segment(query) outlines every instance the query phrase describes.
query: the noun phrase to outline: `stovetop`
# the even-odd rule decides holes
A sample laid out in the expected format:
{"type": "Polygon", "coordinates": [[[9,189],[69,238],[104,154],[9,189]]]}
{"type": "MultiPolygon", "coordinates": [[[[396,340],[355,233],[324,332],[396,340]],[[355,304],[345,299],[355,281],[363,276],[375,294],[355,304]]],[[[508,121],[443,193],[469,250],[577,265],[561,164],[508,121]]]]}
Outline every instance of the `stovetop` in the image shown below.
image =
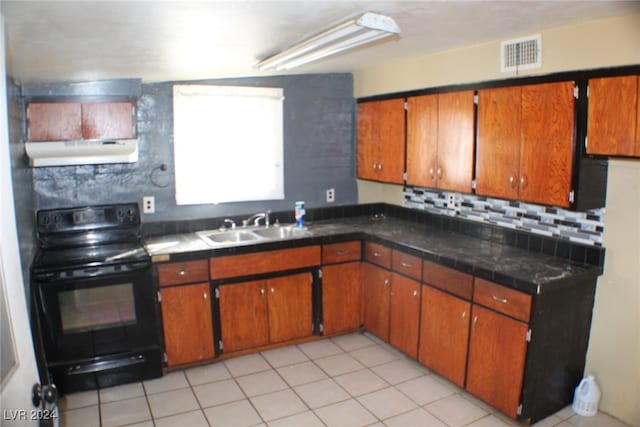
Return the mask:
{"type": "Polygon", "coordinates": [[[34,260],[33,269],[35,273],[66,271],[99,267],[106,267],[118,271],[125,270],[134,264],[149,262],[149,256],[145,250],[140,237],[140,217],[137,203],[120,204],[69,208],[37,211],[37,215],[39,251],[34,260]]]}

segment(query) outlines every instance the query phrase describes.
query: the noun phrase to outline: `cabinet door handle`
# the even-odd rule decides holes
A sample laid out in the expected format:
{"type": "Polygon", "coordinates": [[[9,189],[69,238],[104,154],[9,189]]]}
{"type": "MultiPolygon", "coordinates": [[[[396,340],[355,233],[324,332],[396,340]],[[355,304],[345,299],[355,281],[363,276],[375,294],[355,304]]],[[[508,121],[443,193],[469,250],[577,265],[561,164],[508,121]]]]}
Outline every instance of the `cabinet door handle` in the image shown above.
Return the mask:
{"type": "Polygon", "coordinates": [[[411,268],[412,266],[412,264],[408,262],[402,261],[401,264],[401,266],[407,268],[411,268]]]}
{"type": "Polygon", "coordinates": [[[505,298],[502,298],[495,295],[492,295],[492,299],[497,302],[505,304],[509,301],[505,298]]]}
{"type": "Polygon", "coordinates": [[[461,320],[464,327],[466,316],[466,311],[463,311],[461,315],[461,320]]]}
{"type": "Polygon", "coordinates": [[[388,287],[389,283],[389,279],[385,279],[384,282],[384,286],[385,288],[388,287]]]}
{"type": "Polygon", "coordinates": [[[520,177],[520,184],[521,188],[526,189],[528,185],[528,180],[525,174],[520,177]]]}
{"type": "Polygon", "coordinates": [[[373,255],[375,257],[381,257],[382,255],[382,254],[378,252],[374,252],[373,255]]]}
{"type": "Polygon", "coordinates": [[[382,163],[378,163],[378,167],[379,169],[377,170],[381,171],[383,170],[383,166],[382,163]]]}
{"type": "Polygon", "coordinates": [[[373,163],[373,169],[374,171],[377,170],[377,163],[373,163]]]}
{"type": "Polygon", "coordinates": [[[515,175],[511,174],[513,175],[510,175],[509,180],[510,186],[513,188],[515,188],[517,184],[517,180],[518,181],[515,175]]]}
{"type": "Polygon", "coordinates": [[[274,294],[275,293],[275,289],[273,286],[271,289],[271,293],[274,294]]]}
{"type": "Polygon", "coordinates": [[[429,169],[429,174],[432,179],[436,178],[435,177],[435,172],[433,167],[429,169]]]}
{"type": "Polygon", "coordinates": [[[266,291],[265,288],[261,288],[260,291],[261,295],[264,296],[266,291]]]}
{"type": "Polygon", "coordinates": [[[205,301],[206,300],[208,299],[208,293],[205,292],[203,296],[205,301]]]}
{"type": "Polygon", "coordinates": [[[474,316],[472,323],[472,330],[476,328],[475,327],[477,323],[478,317],[476,316],[474,316]]]}
{"type": "Polygon", "coordinates": [[[416,290],[413,291],[413,295],[415,298],[418,294],[418,291],[416,290]]]}
{"type": "Polygon", "coordinates": [[[439,179],[442,179],[443,175],[443,171],[441,167],[438,167],[437,170],[437,175],[439,179]]]}

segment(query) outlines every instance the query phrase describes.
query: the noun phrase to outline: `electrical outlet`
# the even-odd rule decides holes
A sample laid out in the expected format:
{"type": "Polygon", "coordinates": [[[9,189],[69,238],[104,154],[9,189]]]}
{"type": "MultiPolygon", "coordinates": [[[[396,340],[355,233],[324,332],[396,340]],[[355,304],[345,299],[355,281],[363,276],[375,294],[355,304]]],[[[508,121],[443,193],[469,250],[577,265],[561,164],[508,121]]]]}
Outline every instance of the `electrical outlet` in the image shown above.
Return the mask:
{"type": "Polygon", "coordinates": [[[143,199],[143,213],[147,214],[151,214],[155,213],[155,197],[153,196],[144,196],[143,199]]]}
{"type": "Polygon", "coordinates": [[[334,188],[330,188],[326,190],[326,202],[331,203],[335,201],[335,190],[334,188]]]}
{"type": "Polygon", "coordinates": [[[450,209],[455,209],[455,195],[452,193],[447,193],[447,208],[450,209]]]}

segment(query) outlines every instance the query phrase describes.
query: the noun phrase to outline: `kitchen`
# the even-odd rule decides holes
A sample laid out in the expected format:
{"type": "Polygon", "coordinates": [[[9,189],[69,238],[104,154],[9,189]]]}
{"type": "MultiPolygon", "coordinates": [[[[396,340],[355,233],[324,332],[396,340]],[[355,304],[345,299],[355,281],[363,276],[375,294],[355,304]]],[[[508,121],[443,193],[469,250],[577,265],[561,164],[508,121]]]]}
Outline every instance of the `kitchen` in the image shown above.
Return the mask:
{"type": "MultiPolygon", "coordinates": [[[[22,160],[21,135],[11,137],[14,188],[34,188],[33,192],[15,191],[18,225],[32,222],[33,209],[24,207],[46,208],[77,204],[115,203],[139,199],[148,188],[156,198],[156,215],[143,218],[143,223],[203,217],[203,210],[209,216],[248,215],[265,209],[260,203],[220,206],[211,211],[196,207],[175,207],[172,190],[154,188],[147,175],[171,157],[171,146],[164,142],[171,133],[166,110],[170,106],[168,83],[144,83],[142,96],[138,103],[138,131],[145,142],[134,174],[128,174],[127,167],[111,166],[70,168],[70,172],[27,168],[22,160]],[[155,105],[164,106],[159,113],[155,105]],[[95,193],[105,194],[97,200],[95,193]],[[110,192],[103,191],[106,182],[110,192]]],[[[617,316],[635,316],[637,297],[637,239],[628,239],[629,234],[637,233],[637,193],[630,185],[637,183],[638,165],[631,160],[610,160],[609,165],[608,191],[604,244],[607,250],[606,274],[600,278],[587,365],[587,371],[595,372],[603,390],[602,410],[633,424],[639,424],[633,400],[637,379],[628,373],[637,371],[632,360],[637,360],[637,320],[617,316]],[[621,339],[630,344],[628,350],[619,349],[621,339]],[[612,329],[623,335],[613,335],[612,329]]],[[[332,102],[331,113],[355,98],[415,89],[505,78],[496,71],[498,41],[456,50],[401,60],[354,71],[353,75],[314,76],[323,99],[332,102]]],[[[340,154],[326,159],[316,150],[320,143],[311,139],[317,133],[324,143],[327,136],[319,122],[317,130],[296,129],[296,142],[305,145],[292,147],[293,167],[308,174],[301,182],[298,194],[287,194],[287,200],[268,207],[275,211],[292,209],[294,200],[306,200],[309,206],[323,206],[326,187],[336,188],[336,200],[339,205],[374,202],[402,203],[402,187],[353,179],[354,148],[336,144],[340,154]],[[334,181],[326,182],[325,171],[334,181]]],[[[542,31],[545,46],[542,73],[638,64],[638,14],[568,25],[542,31]],[[564,48],[568,42],[575,45],[571,50],[564,48]]],[[[30,264],[35,244],[28,226],[22,239],[23,265],[30,264]]],[[[309,80],[302,75],[286,80],[287,84],[314,87],[309,80]]],[[[301,107],[309,103],[314,94],[294,92],[301,107]]],[[[10,120],[20,120],[15,104],[10,103],[10,120]]],[[[9,86],[9,98],[16,95],[17,88],[9,86]]],[[[13,132],[20,128],[9,123],[13,132]]]]}

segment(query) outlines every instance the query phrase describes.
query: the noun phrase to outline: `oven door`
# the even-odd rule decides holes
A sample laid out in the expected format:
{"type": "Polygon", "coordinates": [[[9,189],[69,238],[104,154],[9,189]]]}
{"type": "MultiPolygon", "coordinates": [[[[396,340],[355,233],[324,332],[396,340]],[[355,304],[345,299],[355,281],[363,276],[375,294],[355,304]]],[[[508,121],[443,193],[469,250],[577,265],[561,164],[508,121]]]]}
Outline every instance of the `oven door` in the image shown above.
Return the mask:
{"type": "Polygon", "coordinates": [[[128,353],[159,346],[159,327],[156,294],[153,288],[150,264],[142,262],[143,266],[127,267],[125,272],[116,272],[102,273],[100,268],[92,270],[93,277],[73,277],[66,279],[57,278],[46,281],[36,279],[34,284],[40,317],[41,332],[48,364],[65,363],[121,353],[128,353]]]}

